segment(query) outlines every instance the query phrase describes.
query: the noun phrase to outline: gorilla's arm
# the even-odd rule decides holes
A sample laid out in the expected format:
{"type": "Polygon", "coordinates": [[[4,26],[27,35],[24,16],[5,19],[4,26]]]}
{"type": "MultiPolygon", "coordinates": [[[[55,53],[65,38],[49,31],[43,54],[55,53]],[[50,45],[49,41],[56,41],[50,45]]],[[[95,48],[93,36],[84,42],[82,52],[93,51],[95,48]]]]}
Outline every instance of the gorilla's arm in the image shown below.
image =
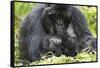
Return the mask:
{"type": "Polygon", "coordinates": [[[71,23],[73,24],[73,28],[75,32],[75,33],[79,39],[80,40],[81,40],[87,44],[85,45],[93,45],[94,51],[96,47],[96,42],[94,42],[94,39],[88,27],[87,22],[84,16],[79,10],[74,7],[73,6],[72,13],[72,19],[71,23]]]}
{"type": "Polygon", "coordinates": [[[41,20],[40,22],[41,18],[40,17],[42,16],[40,16],[43,10],[46,6],[44,5],[40,5],[42,6],[39,6],[33,9],[31,13],[26,17],[21,26],[20,31],[20,37],[19,41],[20,49],[19,47],[20,51],[20,58],[30,60],[36,60],[36,58],[40,57],[38,56],[38,52],[39,50],[38,49],[41,41],[45,34],[45,33],[41,25],[41,20]]]}

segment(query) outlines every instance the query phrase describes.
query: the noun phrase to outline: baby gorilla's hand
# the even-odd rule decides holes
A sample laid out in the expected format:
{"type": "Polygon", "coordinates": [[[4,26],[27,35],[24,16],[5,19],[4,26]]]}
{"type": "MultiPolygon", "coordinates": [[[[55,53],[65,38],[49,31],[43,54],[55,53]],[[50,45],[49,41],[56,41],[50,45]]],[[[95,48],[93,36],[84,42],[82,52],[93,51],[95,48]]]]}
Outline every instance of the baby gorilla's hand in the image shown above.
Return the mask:
{"type": "Polygon", "coordinates": [[[49,38],[49,44],[50,48],[54,48],[59,45],[61,45],[62,40],[61,39],[61,38],[55,36],[51,36],[53,37],[49,38]]]}

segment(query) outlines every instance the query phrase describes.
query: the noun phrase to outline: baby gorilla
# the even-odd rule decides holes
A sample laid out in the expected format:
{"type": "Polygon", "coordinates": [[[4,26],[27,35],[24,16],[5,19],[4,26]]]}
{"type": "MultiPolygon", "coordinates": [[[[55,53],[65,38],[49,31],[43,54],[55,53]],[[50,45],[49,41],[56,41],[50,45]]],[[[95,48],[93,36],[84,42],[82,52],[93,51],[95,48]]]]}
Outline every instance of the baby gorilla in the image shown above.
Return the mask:
{"type": "Polygon", "coordinates": [[[61,47],[61,42],[62,42],[61,38],[56,36],[53,36],[49,37],[51,36],[47,36],[44,38],[43,45],[42,46],[44,51],[47,52],[51,51],[52,53],[53,51],[54,55],[58,57],[61,56],[62,52],[61,50],[63,47],[62,45],[61,47]],[[48,39],[50,40],[47,40],[48,39]],[[46,42],[48,43],[45,43],[46,42]]]}
{"type": "Polygon", "coordinates": [[[46,36],[44,40],[46,41],[43,41],[43,46],[42,44],[43,48],[43,49],[46,53],[48,51],[49,52],[50,51],[54,53],[54,55],[58,57],[62,55],[61,54],[68,56],[76,56],[78,52],[78,46],[82,45],[78,43],[75,42],[79,42],[75,39],[77,38],[71,37],[68,35],[67,38],[63,37],[65,38],[61,37],[63,38],[56,36],[46,36]],[[46,40],[49,39],[48,41],[46,40]],[[44,43],[47,42],[49,43],[44,43]]]}

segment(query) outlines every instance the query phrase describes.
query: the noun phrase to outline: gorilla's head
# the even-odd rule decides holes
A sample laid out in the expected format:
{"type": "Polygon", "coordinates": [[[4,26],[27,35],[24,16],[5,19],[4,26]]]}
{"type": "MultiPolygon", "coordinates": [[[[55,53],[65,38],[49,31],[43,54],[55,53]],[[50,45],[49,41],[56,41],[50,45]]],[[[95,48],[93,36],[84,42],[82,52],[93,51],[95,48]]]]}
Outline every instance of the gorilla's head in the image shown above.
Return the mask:
{"type": "Polygon", "coordinates": [[[72,11],[72,6],[68,5],[52,4],[50,4],[47,8],[46,7],[44,11],[45,15],[45,16],[43,20],[43,23],[47,25],[44,26],[48,28],[45,30],[49,30],[50,31],[46,31],[50,33],[51,31],[52,34],[61,35],[65,32],[66,26],[67,28],[69,21],[70,23],[72,11]],[[47,23],[44,22],[47,21],[47,23]]]}
{"type": "Polygon", "coordinates": [[[67,23],[70,21],[71,17],[71,7],[67,5],[68,6],[64,5],[58,5],[56,4],[55,6],[54,4],[48,12],[48,16],[52,22],[55,28],[55,32],[56,34],[60,34],[64,32],[64,30],[67,26],[67,23]]]}

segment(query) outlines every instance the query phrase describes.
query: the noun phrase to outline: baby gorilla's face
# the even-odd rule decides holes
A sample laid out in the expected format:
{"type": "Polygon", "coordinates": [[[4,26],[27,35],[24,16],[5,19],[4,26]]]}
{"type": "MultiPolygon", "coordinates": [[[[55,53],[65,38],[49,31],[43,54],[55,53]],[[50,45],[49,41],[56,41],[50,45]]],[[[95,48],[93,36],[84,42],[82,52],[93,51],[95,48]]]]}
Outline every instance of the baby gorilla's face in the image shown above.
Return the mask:
{"type": "Polygon", "coordinates": [[[49,48],[54,54],[54,55],[58,57],[61,56],[62,51],[61,50],[61,46],[62,48],[61,44],[62,40],[58,37],[54,36],[50,38],[49,39],[49,48]]]}
{"type": "Polygon", "coordinates": [[[59,38],[55,36],[53,38],[52,36],[49,40],[49,44],[50,42],[49,46],[51,49],[56,47],[60,45],[61,45],[62,40],[59,38]]]}

